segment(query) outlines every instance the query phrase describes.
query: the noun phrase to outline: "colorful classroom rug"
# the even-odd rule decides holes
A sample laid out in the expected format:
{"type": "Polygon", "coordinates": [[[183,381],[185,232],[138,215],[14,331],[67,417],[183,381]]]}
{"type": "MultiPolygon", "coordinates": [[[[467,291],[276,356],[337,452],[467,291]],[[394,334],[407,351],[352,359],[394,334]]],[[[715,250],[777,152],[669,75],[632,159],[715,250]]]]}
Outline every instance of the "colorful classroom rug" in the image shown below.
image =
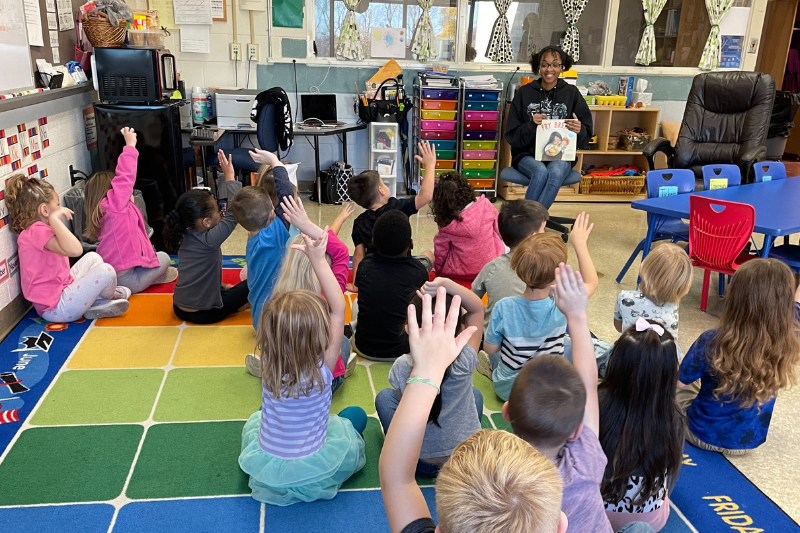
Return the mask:
{"type": "MultiPolygon", "coordinates": [[[[260,382],[243,369],[243,356],[253,350],[254,338],[249,312],[239,313],[214,326],[185,325],[172,314],[170,287],[162,287],[152,293],[132,296],[130,310],[123,317],[64,325],[46,323],[30,313],[0,345],[0,532],[45,533],[275,532],[342,531],[361,533],[389,531],[379,489],[378,461],[384,437],[374,407],[375,393],[388,386],[389,364],[360,361],[354,373],[332,399],[334,413],[349,405],[359,405],[371,416],[365,434],[367,465],[349,480],[335,499],[281,508],[258,504],[249,497],[248,480],[237,464],[243,423],[260,405],[260,382]]],[[[743,533],[800,531],[799,527],[720,455],[687,447],[683,471],[672,498],[672,513],[664,533],[743,533]]],[[[494,396],[490,381],[477,373],[473,382],[484,393],[485,405],[484,427],[509,428],[500,415],[501,401],[494,396]]],[[[237,282],[242,258],[225,258],[224,282],[237,282]]],[[[419,480],[434,515],[435,496],[431,481],[419,480]]]]}

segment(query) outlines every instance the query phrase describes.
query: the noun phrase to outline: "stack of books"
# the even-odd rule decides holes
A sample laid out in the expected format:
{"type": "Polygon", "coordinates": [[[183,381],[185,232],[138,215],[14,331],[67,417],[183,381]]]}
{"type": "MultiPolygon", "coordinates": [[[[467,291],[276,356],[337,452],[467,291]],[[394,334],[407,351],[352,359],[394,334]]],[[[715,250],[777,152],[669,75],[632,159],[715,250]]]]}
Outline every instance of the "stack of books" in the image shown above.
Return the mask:
{"type": "Polygon", "coordinates": [[[420,70],[418,74],[422,86],[431,87],[451,87],[456,85],[456,76],[448,73],[435,72],[431,70],[420,70]]]}
{"type": "Polygon", "coordinates": [[[463,76],[462,78],[465,83],[465,87],[469,89],[496,89],[499,87],[498,82],[493,75],[475,75],[471,76],[463,76]]]}

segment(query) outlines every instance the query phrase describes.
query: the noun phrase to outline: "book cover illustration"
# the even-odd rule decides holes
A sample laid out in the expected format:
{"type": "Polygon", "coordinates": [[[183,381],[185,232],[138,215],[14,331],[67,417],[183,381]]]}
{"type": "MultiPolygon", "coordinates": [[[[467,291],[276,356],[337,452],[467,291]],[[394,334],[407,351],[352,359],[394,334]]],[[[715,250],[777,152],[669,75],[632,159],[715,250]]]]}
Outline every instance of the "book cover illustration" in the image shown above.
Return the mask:
{"type": "Polygon", "coordinates": [[[536,135],[535,152],[535,159],[541,161],[554,161],[559,160],[572,161],[576,161],[577,143],[577,134],[566,129],[566,120],[543,120],[537,129],[536,135]]]}

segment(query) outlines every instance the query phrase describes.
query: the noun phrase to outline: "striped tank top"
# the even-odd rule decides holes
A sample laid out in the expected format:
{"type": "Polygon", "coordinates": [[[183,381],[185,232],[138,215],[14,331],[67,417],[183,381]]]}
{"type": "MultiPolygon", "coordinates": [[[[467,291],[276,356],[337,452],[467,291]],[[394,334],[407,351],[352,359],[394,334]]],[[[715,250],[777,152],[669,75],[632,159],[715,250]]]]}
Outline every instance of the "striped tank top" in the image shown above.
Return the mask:
{"type": "Polygon", "coordinates": [[[275,398],[262,386],[262,412],[259,439],[260,448],[265,452],[281,459],[299,459],[312,455],[324,445],[327,433],[328,415],[330,410],[332,394],[331,390],[332,374],[326,365],[322,364],[321,371],[325,387],[321,393],[317,388],[311,390],[309,396],[300,395],[297,399],[289,397],[275,398]]]}

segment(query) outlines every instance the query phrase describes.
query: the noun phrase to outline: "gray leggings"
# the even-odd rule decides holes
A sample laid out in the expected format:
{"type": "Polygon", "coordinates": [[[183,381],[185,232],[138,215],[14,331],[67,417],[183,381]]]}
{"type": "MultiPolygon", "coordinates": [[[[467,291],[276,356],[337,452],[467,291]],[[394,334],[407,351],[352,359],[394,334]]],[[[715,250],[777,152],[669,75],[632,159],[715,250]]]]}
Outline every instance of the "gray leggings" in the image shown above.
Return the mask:
{"type": "Polygon", "coordinates": [[[170,258],[168,254],[164,252],[157,252],[157,257],[159,261],[159,266],[151,268],[139,267],[135,267],[122,274],[118,274],[117,279],[118,285],[129,288],[132,294],[140,293],[149,287],[166,272],[170,264],[170,258]]]}

